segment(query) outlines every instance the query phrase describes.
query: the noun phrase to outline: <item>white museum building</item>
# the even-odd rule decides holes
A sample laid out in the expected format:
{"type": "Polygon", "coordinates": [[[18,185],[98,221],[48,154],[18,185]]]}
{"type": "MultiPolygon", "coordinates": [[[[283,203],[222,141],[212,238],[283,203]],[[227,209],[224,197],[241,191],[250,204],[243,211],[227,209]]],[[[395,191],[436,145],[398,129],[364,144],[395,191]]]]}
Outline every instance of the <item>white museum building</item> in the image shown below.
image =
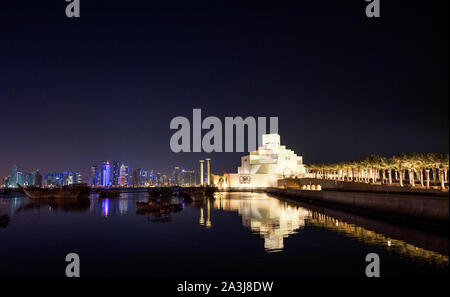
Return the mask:
{"type": "Polygon", "coordinates": [[[253,151],[248,155],[241,157],[241,166],[238,167],[238,173],[224,174],[222,187],[239,188],[250,188],[277,187],[277,181],[285,176],[292,176],[303,177],[306,172],[302,157],[297,155],[294,151],[287,149],[285,145],[280,145],[280,134],[264,134],[262,137],[262,145],[255,151],[253,151]]]}

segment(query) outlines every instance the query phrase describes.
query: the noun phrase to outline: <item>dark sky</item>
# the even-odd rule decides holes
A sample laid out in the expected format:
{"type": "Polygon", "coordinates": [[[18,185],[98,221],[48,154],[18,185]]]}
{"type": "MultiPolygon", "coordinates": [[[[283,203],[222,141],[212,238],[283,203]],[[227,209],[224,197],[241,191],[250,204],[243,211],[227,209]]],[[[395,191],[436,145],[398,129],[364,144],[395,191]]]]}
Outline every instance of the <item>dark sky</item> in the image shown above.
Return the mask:
{"type": "MultiPolygon", "coordinates": [[[[374,153],[386,155],[401,152],[449,152],[448,101],[448,1],[381,1],[381,19],[370,19],[365,16],[365,1],[195,1],[106,1],[81,0],[81,18],[70,19],[65,16],[65,0],[48,1],[5,1],[0,9],[0,176],[8,175],[14,163],[24,172],[38,168],[45,172],[79,171],[86,175],[91,164],[109,160],[120,160],[135,168],[157,169],[167,173],[175,165],[196,169],[198,159],[207,157],[206,153],[171,153],[169,142],[172,132],[169,128],[170,119],[180,115],[192,118],[192,108],[201,108],[204,116],[255,116],[278,116],[282,143],[303,156],[305,163],[354,159],[374,153]]],[[[214,153],[212,165],[215,172],[235,171],[242,153],[214,153]]]]}

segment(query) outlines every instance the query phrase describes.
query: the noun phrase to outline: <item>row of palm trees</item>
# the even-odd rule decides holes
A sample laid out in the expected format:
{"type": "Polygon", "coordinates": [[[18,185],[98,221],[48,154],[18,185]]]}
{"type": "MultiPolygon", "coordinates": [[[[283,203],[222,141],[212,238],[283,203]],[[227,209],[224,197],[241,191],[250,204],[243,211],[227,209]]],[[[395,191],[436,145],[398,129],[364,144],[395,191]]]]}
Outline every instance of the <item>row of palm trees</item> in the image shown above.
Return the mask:
{"type": "Polygon", "coordinates": [[[439,180],[441,189],[445,189],[448,184],[447,175],[449,168],[449,154],[429,153],[403,153],[388,157],[384,157],[377,155],[371,155],[365,159],[359,160],[325,164],[326,163],[306,165],[307,171],[307,176],[317,178],[356,182],[375,183],[387,184],[392,185],[394,182],[403,187],[407,180],[412,188],[419,184],[422,187],[430,188],[430,183],[437,185],[439,180]]]}

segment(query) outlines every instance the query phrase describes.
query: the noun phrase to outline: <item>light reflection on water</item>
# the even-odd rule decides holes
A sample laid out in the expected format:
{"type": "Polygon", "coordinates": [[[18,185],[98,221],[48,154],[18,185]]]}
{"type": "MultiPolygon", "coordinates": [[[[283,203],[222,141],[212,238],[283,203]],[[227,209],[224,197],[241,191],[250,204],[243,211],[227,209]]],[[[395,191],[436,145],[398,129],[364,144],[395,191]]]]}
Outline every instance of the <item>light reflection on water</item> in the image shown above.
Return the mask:
{"type": "Polygon", "coordinates": [[[284,244],[284,239],[299,232],[306,226],[311,226],[318,227],[337,232],[353,239],[366,243],[379,246],[390,251],[398,254],[403,257],[408,257],[415,261],[431,263],[438,265],[448,265],[449,261],[448,254],[446,255],[433,251],[421,248],[412,244],[367,229],[315,211],[312,211],[300,206],[268,196],[263,193],[215,193],[214,206],[216,209],[228,211],[236,211],[242,218],[242,225],[250,229],[253,233],[257,233],[264,238],[264,246],[267,252],[279,252],[283,250],[284,244]]]}
{"type": "MultiPolygon", "coordinates": [[[[300,244],[308,245],[306,243],[287,241],[288,238],[296,238],[303,232],[314,232],[315,228],[336,234],[347,240],[352,240],[381,248],[396,257],[405,258],[412,262],[425,263],[448,270],[448,239],[420,233],[412,233],[417,238],[434,238],[434,246],[439,251],[447,251],[447,253],[433,251],[419,240],[413,243],[398,238],[396,234],[385,234],[377,230],[378,222],[367,224],[363,227],[350,220],[344,215],[333,213],[326,213],[313,207],[293,202],[289,202],[269,196],[263,193],[215,193],[214,198],[207,199],[203,202],[190,203],[179,198],[171,199],[176,203],[182,203],[183,208],[182,212],[167,214],[166,219],[155,219],[154,215],[148,214],[148,223],[157,222],[166,222],[174,224],[180,228],[187,224],[196,225],[209,232],[215,232],[224,228],[232,234],[239,231],[229,226],[236,218],[233,214],[239,217],[240,223],[248,233],[260,236],[267,254],[282,254],[291,247],[301,248],[300,244]]],[[[147,201],[147,195],[142,192],[132,194],[121,194],[121,198],[100,198],[96,195],[92,195],[88,201],[31,201],[25,197],[5,198],[0,198],[0,215],[7,213],[11,220],[10,225],[24,217],[31,217],[37,214],[41,217],[49,216],[53,213],[70,213],[85,214],[95,217],[100,217],[104,222],[121,219],[127,228],[137,228],[132,224],[143,220],[136,221],[137,211],[136,201],[147,201]]],[[[207,240],[199,233],[192,233],[192,241],[207,240]]],[[[316,238],[318,242],[327,242],[326,238],[316,238]]],[[[6,226],[0,229],[1,234],[10,227],[6,226]]],[[[64,217],[58,216],[58,220],[65,224],[64,217]]],[[[174,242],[182,248],[185,242],[174,242]]],[[[77,218],[84,221],[85,217],[81,216],[77,218]]],[[[319,236],[327,236],[322,231],[319,236]]],[[[248,244],[241,241],[236,244],[248,244]]],[[[96,221],[92,224],[100,224],[96,221]]],[[[332,246],[328,249],[337,248],[332,246]]]]}
{"type": "Polygon", "coordinates": [[[264,238],[264,246],[267,252],[278,252],[283,250],[284,244],[284,238],[296,233],[305,226],[305,222],[311,213],[305,208],[292,206],[284,202],[261,193],[215,193],[214,206],[217,210],[233,211],[237,212],[242,218],[242,225],[248,228],[254,233],[258,234],[264,238]]]}

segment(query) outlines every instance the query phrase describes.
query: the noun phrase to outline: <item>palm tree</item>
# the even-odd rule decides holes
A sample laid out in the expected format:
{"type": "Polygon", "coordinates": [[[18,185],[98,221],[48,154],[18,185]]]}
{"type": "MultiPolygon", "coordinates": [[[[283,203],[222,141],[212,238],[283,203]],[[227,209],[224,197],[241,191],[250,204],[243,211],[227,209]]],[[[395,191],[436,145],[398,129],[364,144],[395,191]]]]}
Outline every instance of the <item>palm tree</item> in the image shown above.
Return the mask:
{"type": "Polygon", "coordinates": [[[386,183],[386,170],[388,170],[388,181],[391,186],[393,182],[392,172],[395,171],[395,180],[399,179],[399,183],[403,188],[403,183],[406,178],[406,172],[408,172],[410,185],[414,188],[415,184],[416,176],[423,188],[424,186],[424,172],[426,179],[426,188],[430,188],[430,170],[433,170],[433,181],[439,174],[439,180],[444,191],[447,180],[447,174],[449,167],[449,154],[436,154],[428,153],[424,154],[418,153],[408,153],[410,154],[401,153],[388,158],[373,154],[361,160],[333,163],[328,163],[312,164],[307,166],[309,175],[317,178],[359,182],[363,181],[368,184],[371,180],[375,184],[379,178],[382,184],[386,183]],[[380,177],[380,170],[382,174],[380,177]]]}
{"type": "Polygon", "coordinates": [[[390,185],[392,185],[392,171],[394,167],[395,169],[395,159],[392,157],[388,157],[390,158],[384,158],[384,163],[385,167],[388,171],[389,186],[390,185]]]}
{"type": "Polygon", "coordinates": [[[434,154],[428,153],[427,153],[423,155],[423,163],[425,168],[426,178],[426,188],[430,188],[430,168],[433,168],[435,163],[435,158],[434,154]]]}
{"type": "Polygon", "coordinates": [[[447,154],[436,154],[436,165],[438,166],[439,172],[439,177],[441,184],[441,189],[444,190],[445,190],[445,179],[444,174],[445,176],[447,169],[448,171],[449,163],[449,155],[447,154]]]}
{"type": "Polygon", "coordinates": [[[403,187],[403,180],[402,175],[403,165],[402,165],[404,161],[403,160],[403,156],[401,155],[395,155],[393,156],[394,164],[394,168],[398,171],[399,175],[399,182],[401,187],[403,187]]]}

